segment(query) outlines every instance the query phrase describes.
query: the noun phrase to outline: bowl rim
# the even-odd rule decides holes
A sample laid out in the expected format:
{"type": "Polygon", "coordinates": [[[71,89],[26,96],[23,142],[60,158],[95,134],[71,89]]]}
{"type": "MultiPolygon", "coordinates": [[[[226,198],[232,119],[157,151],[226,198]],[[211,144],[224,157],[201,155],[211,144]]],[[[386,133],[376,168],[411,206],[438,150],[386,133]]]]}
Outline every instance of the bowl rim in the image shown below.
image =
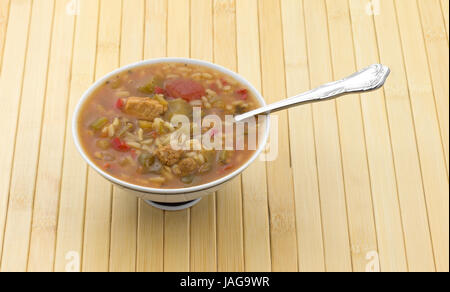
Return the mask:
{"type": "Polygon", "coordinates": [[[125,71],[148,65],[164,63],[183,63],[208,67],[216,70],[232,77],[248,88],[263,107],[267,104],[258,90],[248,81],[239,74],[224,67],[207,61],[189,58],[183,58],[165,57],[163,58],[157,58],[140,61],[121,67],[112,71],[94,82],[83,94],[78,102],[73,114],[72,123],[72,134],[75,145],[78,151],[89,166],[109,181],[125,188],[144,193],[166,195],[185,194],[194,193],[207,190],[221,185],[231,180],[240,174],[259,157],[266,145],[268,140],[270,128],[270,116],[267,114],[266,125],[263,138],[257,149],[250,159],[240,167],[231,173],[216,180],[203,184],[195,186],[183,188],[166,189],[160,188],[153,188],[136,185],[117,178],[107,173],[97,166],[88,156],[83,149],[79,136],[78,120],[82,109],[87,99],[102,85],[109,79],[125,71]]]}

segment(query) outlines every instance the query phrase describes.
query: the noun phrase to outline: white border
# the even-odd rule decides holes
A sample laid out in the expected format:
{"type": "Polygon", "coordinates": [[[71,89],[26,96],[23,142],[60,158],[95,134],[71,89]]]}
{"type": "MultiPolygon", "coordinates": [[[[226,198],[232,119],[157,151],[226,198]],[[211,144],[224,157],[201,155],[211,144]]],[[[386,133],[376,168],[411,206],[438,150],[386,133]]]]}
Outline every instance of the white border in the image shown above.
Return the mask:
{"type": "Polygon", "coordinates": [[[157,58],[138,62],[122,67],[111,72],[94,83],[83,95],[77,105],[72,120],[72,134],[77,149],[85,161],[97,172],[107,179],[119,185],[139,192],[166,195],[171,194],[182,194],[198,192],[207,190],[222,184],[232,179],[244,171],[262,152],[268,140],[270,125],[270,117],[267,115],[266,123],[266,127],[262,141],[259,145],[258,149],[248,161],[238,169],[226,176],[214,181],[204,184],[192,187],[173,189],[165,189],[145,187],[129,183],[114,177],[105,172],[89,159],[89,157],[85,154],[78,135],[78,121],[81,110],[85,102],[95,91],[98,88],[111,78],[125,71],[147,65],[163,63],[183,63],[203,66],[211,68],[223,73],[232,77],[247,87],[258,100],[262,106],[267,105],[259,92],[254,87],[254,86],[241,76],[234,72],[219,65],[213,64],[209,62],[194,59],[182,58],[157,58]]]}

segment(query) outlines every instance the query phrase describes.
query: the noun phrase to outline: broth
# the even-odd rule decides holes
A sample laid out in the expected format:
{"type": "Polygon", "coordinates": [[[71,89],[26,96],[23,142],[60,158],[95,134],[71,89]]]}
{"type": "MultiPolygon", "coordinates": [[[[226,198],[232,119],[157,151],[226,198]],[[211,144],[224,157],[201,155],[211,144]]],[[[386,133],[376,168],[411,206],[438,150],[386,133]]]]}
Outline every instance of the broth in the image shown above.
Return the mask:
{"type": "Polygon", "coordinates": [[[225,116],[244,113],[258,107],[259,103],[247,88],[228,75],[204,66],[180,63],[161,63],[142,66],[119,74],[111,78],[97,89],[86,101],[81,110],[78,122],[79,135],[82,146],[90,159],[100,168],[112,176],[129,183],[146,187],[161,188],[184,188],[204,184],[228,175],[248,161],[257,149],[249,149],[248,129],[240,138],[233,132],[234,140],[243,140],[244,150],[230,150],[212,149],[200,146],[201,140],[192,137],[194,130],[213,139],[220,137],[224,142],[227,133],[210,127],[201,127],[193,122],[193,108],[200,108],[202,116],[215,115],[225,122],[225,116]],[[173,133],[181,133],[183,129],[171,119],[178,115],[186,116],[190,122],[190,127],[184,134],[191,136],[182,144],[200,147],[189,150],[176,150],[169,143],[173,133]]]}

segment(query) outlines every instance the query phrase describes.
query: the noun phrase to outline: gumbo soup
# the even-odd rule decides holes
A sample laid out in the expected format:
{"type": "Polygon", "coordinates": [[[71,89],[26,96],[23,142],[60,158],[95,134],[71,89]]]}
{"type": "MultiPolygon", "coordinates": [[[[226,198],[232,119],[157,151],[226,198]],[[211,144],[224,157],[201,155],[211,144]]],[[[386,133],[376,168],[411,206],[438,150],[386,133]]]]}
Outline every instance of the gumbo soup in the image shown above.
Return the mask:
{"type": "Polygon", "coordinates": [[[78,127],[81,144],[89,158],[100,168],[112,176],[129,183],[151,188],[184,188],[204,184],[218,179],[231,173],[249,160],[257,148],[248,147],[250,126],[246,127],[241,137],[234,131],[216,130],[193,121],[195,111],[201,110],[201,117],[215,115],[226,124],[226,116],[241,114],[258,107],[258,102],[248,89],[229,76],[207,67],[181,63],[162,63],[139,67],[119,74],[111,78],[97,89],[85,102],[79,116],[78,127]],[[173,134],[182,130],[180,124],[173,122],[176,116],[187,116],[188,126],[184,126],[184,149],[174,148],[171,142],[173,134]],[[193,138],[195,133],[200,133],[213,139],[220,136],[222,147],[204,147],[201,138],[193,138]],[[244,140],[242,150],[229,149],[224,146],[227,135],[232,135],[233,141],[244,140]]]}

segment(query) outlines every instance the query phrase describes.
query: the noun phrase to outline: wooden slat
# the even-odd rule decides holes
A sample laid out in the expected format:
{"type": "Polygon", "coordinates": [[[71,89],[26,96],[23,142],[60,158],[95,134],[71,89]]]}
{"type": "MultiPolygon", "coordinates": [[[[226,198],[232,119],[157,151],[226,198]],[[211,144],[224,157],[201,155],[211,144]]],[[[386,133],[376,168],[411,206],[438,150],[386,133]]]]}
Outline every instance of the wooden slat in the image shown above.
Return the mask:
{"type": "MultiPolygon", "coordinates": [[[[244,249],[245,271],[252,272],[258,272],[271,271],[270,232],[269,224],[268,207],[267,189],[266,166],[264,161],[257,160],[242,174],[244,240],[244,249]]],[[[237,43],[238,72],[246,78],[259,90],[261,90],[261,82],[259,40],[258,4],[256,0],[249,1],[236,1],[237,43]]]]}
{"type": "Polygon", "coordinates": [[[3,145],[0,154],[0,266],[1,271],[55,271],[77,270],[96,271],[349,271],[362,271],[376,267],[377,252],[382,271],[449,271],[448,123],[449,117],[448,0],[399,0],[373,1],[375,15],[370,14],[367,1],[351,0],[131,0],[0,0],[0,98],[2,102],[0,124],[3,145]],[[240,73],[262,91],[269,103],[297,94],[321,83],[340,78],[370,64],[380,62],[389,66],[392,73],[383,89],[368,94],[348,96],[323,104],[307,105],[277,114],[279,155],[274,162],[255,161],[250,168],[215,195],[205,197],[192,209],[179,212],[165,212],[152,207],[132,193],[114,187],[86,166],[72,142],[71,121],[77,101],[93,81],[119,66],[145,58],[168,56],[190,57],[213,61],[240,73]],[[81,10],[73,10],[79,2],[81,10]]]}
{"type": "Polygon", "coordinates": [[[217,268],[216,241],[216,214],[215,209],[216,205],[215,194],[203,198],[202,201],[191,209],[191,231],[190,238],[191,236],[190,247],[190,270],[193,272],[215,272],[217,268]]]}
{"type": "Polygon", "coordinates": [[[447,39],[449,39],[449,0],[441,0],[441,6],[442,12],[444,16],[444,19],[446,27],[447,39]]]}
{"type": "MultiPolygon", "coordinates": [[[[139,202],[138,235],[137,244],[137,271],[155,271],[159,272],[163,271],[164,239],[164,211],[152,207],[140,199],[139,202]]],[[[167,5],[167,0],[146,0],[145,30],[144,58],[166,57],[167,5]]]]}
{"type": "Polygon", "coordinates": [[[69,92],[73,43],[75,23],[75,17],[66,13],[66,5],[68,1],[57,1],[55,8],[55,18],[53,27],[51,53],[49,61],[49,71],[47,79],[47,88],[40,148],[34,205],[28,264],[28,271],[52,271],[53,269],[58,211],[60,185],[66,125],[68,97],[69,92]]]}
{"type": "MultiPolygon", "coordinates": [[[[175,272],[190,271],[190,259],[189,255],[190,247],[190,209],[176,212],[165,212],[164,224],[164,271],[175,272]]],[[[168,21],[167,44],[167,55],[173,57],[189,57],[190,51],[190,10],[189,1],[177,0],[168,0],[168,21]]]]}
{"type": "Polygon", "coordinates": [[[447,175],[449,170],[449,83],[449,46],[445,31],[445,24],[439,15],[440,9],[440,5],[438,0],[425,1],[419,0],[419,9],[422,22],[422,26],[427,52],[432,84],[434,90],[434,94],[441,133],[441,137],[446,157],[447,175]]]}
{"type": "MultiPolygon", "coordinates": [[[[3,51],[6,38],[6,33],[8,21],[9,14],[10,0],[0,0],[0,69],[2,65],[3,55],[3,51]]],[[[0,78],[1,76],[1,69],[0,71],[0,78]]]]}
{"type": "MultiPolygon", "coordinates": [[[[217,270],[216,239],[216,201],[215,194],[205,197],[195,206],[191,209],[190,236],[190,270],[193,272],[211,272],[217,270]]],[[[191,15],[191,57],[208,61],[213,61],[213,53],[212,8],[213,2],[210,0],[192,0],[190,9],[191,15]]]]}
{"type": "MultiPolygon", "coordinates": [[[[88,173],[88,178],[86,208],[84,232],[83,255],[83,260],[82,271],[108,271],[109,267],[110,245],[112,189],[112,185],[93,170],[89,168],[88,173]]],[[[119,53],[121,30],[121,0],[101,0],[100,7],[100,17],[97,47],[97,55],[95,76],[97,80],[109,72],[117,68],[119,64],[119,53]]]]}
{"type": "Polygon", "coordinates": [[[387,0],[380,7],[380,14],[375,17],[376,30],[380,57],[380,61],[391,69],[391,74],[388,81],[384,86],[391,136],[402,218],[405,236],[405,244],[408,260],[409,271],[434,271],[435,268],[428,221],[419,160],[415,134],[414,123],[412,116],[402,53],[398,31],[391,28],[397,26],[395,11],[393,1],[387,0]]]}
{"type": "MultiPolygon", "coordinates": [[[[236,272],[244,270],[243,226],[242,223],[242,206],[241,177],[239,176],[230,182],[217,192],[217,238],[218,272],[229,271],[236,272]]],[[[236,8],[236,4],[234,0],[214,0],[214,62],[233,70],[237,70],[236,49],[236,18],[235,14],[236,8]]]]}
{"type": "Polygon", "coordinates": [[[171,57],[189,57],[190,51],[190,7],[188,1],[178,0],[168,0],[168,16],[167,39],[167,55],[171,57]]]}
{"type": "MultiPolygon", "coordinates": [[[[292,164],[294,180],[295,201],[297,236],[298,263],[300,271],[325,271],[325,265],[319,192],[318,184],[312,114],[312,105],[300,106],[289,110],[289,123],[293,125],[298,124],[302,127],[290,127],[290,145],[292,149],[292,164]]],[[[303,1],[291,0],[282,0],[282,7],[286,80],[288,97],[310,90],[308,62],[303,6],[303,1]]]]}
{"type": "Polygon", "coordinates": [[[165,213],[164,238],[164,271],[169,272],[184,272],[189,271],[190,267],[189,256],[189,221],[190,217],[189,210],[180,211],[171,213],[165,213]]]}
{"type": "Polygon", "coordinates": [[[213,4],[212,0],[191,0],[190,12],[191,18],[190,26],[191,32],[191,40],[190,53],[192,58],[204,60],[211,62],[213,58],[213,33],[212,29],[213,25],[213,16],[212,14],[213,4]]]}
{"type": "MultiPolygon", "coordinates": [[[[364,126],[362,118],[360,96],[353,95],[337,99],[337,110],[339,125],[343,171],[348,210],[348,219],[353,265],[353,271],[362,272],[366,271],[368,262],[367,255],[378,250],[370,183],[370,177],[368,171],[367,156],[364,132],[364,126]]],[[[355,58],[352,41],[352,31],[348,4],[348,0],[326,0],[327,11],[334,79],[338,80],[347,76],[356,71],[355,58]]]]}
{"type": "Polygon", "coordinates": [[[22,87],[22,83],[27,50],[28,33],[31,10],[31,2],[13,2],[10,7],[9,24],[6,34],[4,52],[4,61],[1,68],[1,72],[10,72],[7,75],[0,78],[0,93],[2,101],[2,115],[0,119],[0,130],[2,134],[2,139],[5,143],[0,154],[0,166],[3,170],[0,179],[0,250],[3,250],[4,234],[8,204],[12,162],[15,142],[18,112],[22,87]]]}
{"type": "MultiPolygon", "coordinates": [[[[138,200],[135,193],[123,189],[118,187],[113,187],[113,200],[111,228],[111,240],[110,263],[109,270],[115,272],[131,272],[136,270],[137,223],[138,213],[138,200]]],[[[144,30],[144,16],[145,12],[144,5],[144,0],[123,1],[122,18],[121,49],[120,50],[120,66],[122,66],[139,61],[143,58],[144,30]]]]}
{"type": "Polygon", "coordinates": [[[137,243],[137,271],[142,272],[162,272],[164,263],[163,257],[164,255],[164,245],[163,241],[164,235],[164,211],[158,210],[141,200],[139,202],[138,242],[137,243]]]}
{"type": "Polygon", "coordinates": [[[54,6],[54,0],[33,2],[29,41],[20,108],[16,142],[14,153],[15,153],[11,178],[9,202],[3,250],[2,265],[2,271],[25,271],[27,267],[31,222],[39,148],[43,108],[46,92],[46,82],[53,16],[54,6]]]}
{"type": "MultiPolygon", "coordinates": [[[[340,149],[336,110],[336,103],[333,99],[313,106],[313,117],[317,159],[317,166],[321,204],[326,267],[328,271],[351,271],[352,267],[347,220],[347,215],[340,149]]],[[[311,88],[333,80],[329,48],[325,1],[305,1],[304,5],[310,74],[311,88]]]]}
{"type": "Polygon", "coordinates": [[[421,28],[419,12],[416,5],[410,5],[410,1],[396,1],[396,8],[403,50],[404,59],[412,107],[413,116],[415,121],[420,161],[422,168],[422,173],[431,232],[435,256],[436,267],[437,271],[449,271],[449,216],[448,177],[446,171],[445,158],[442,148],[438,122],[433,94],[432,82],[429,73],[425,46],[421,28]]]}
{"type": "MultiPolygon", "coordinates": [[[[267,166],[269,207],[271,236],[272,266],[273,271],[298,271],[295,215],[292,170],[290,165],[289,132],[289,126],[286,112],[277,113],[278,121],[278,127],[275,131],[278,135],[278,156],[275,161],[269,162],[267,166]]],[[[259,2],[259,10],[260,39],[261,49],[262,91],[268,103],[272,103],[286,97],[285,76],[283,57],[282,22],[279,1],[271,0],[263,0],[259,2]]]]}
{"type": "MultiPolygon", "coordinates": [[[[65,271],[69,259],[65,258],[71,252],[77,253],[80,260],[82,254],[83,232],[84,222],[86,181],[87,167],[75,147],[72,137],[71,129],[73,112],[78,101],[81,97],[83,93],[90,85],[93,81],[96,56],[96,52],[99,5],[99,1],[83,0],[79,2],[80,4],[80,13],[77,17],[74,45],[68,111],[64,152],[64,157],[59,206],[59,211],[54,268],[55,271],[65,271]]],[[[74,267],[79,269],[82,267],[74,267]]]]}
{"type": "MultiPolygon", "coordinates": [[[[397,188],[386,109],[384,94],[381,89],[361,96],[367,146],[368,158],[377,231],[380,263],[382,271],[404,271],[408,270],[404,243],[402,223],[399,206],[397,188]]],[[[373,20],[366,12],[366,3],[356,0],[350,0],[350,6],[357,68],[363,68],[371,64],[379,62],[373,20]]]]}

